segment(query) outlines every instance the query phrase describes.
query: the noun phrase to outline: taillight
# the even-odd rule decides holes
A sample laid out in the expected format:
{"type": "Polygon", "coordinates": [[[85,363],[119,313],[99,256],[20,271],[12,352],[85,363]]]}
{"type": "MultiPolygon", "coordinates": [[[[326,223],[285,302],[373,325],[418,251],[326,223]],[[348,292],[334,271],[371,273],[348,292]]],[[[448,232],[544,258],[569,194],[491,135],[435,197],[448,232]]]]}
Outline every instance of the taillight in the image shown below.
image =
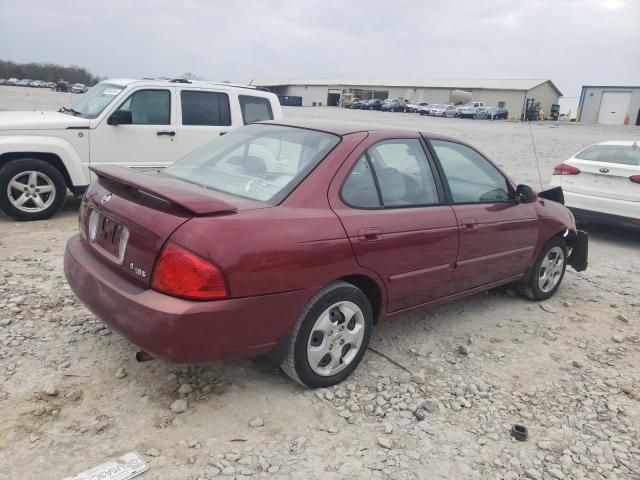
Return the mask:
{"type": "Polygon", "coordinates": [[[152,279],[152,288],[167,294],[185,298],[206,300],[226,298],[228,294],[223,274],[216,266],[195,254],[169,241],[164,247],[155,266],[152,279]]]}
{"type": "Polygon", "coordinates": [[[636,175],[629,177],[629,178],[631,182],[640,184],[640,175],[636,175]]]}
{"type": "Polygon", "coordinates": [[[580,173],[579,169],[573,166],[563,163],[559,164],[554,167],[553,175],[576,175],[580,173]]]}

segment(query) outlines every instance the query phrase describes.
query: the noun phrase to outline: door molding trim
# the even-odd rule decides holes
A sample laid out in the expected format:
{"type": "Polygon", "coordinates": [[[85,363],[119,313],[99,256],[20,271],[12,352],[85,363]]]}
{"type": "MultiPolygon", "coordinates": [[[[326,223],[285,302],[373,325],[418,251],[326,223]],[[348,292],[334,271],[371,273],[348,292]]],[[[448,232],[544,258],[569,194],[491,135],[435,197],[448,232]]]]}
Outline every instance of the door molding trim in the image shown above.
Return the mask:
{"type": "Polygon", "coordinates": [[[456,266],[465,265],[482,261],[494,259],[510,255],[518,254],[523,253],[534,250],[536,246],[530,246],[521,248],[497,253],[473,258],[459,261],[456,262],[456,266]]]}

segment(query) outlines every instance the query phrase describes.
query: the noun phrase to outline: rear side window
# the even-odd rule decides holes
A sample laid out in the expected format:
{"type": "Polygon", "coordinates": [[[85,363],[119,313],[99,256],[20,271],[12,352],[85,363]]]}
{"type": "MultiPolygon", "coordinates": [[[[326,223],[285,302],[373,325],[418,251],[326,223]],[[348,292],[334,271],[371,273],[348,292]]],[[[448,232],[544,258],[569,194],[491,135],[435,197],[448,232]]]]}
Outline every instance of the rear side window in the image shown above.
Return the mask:
{"type": "Polygon", "coordinates": [[[357,161],[343,185],[341,194],[343,201],[354,208],[406,207],[439,204],[439,198],[434,177],[420,141],[416,139],[398,139],[383,141],[374,145],[357,161]]]}
{"type": "Polygon", "coordinates": [[[182,90],[181,92],[182,120],[182,125],[219,126],[227,126],[231,125],[231,121],[229,101],[228,95],[224,93],[182,90]]]}
{"type": "Polygon", "coordinates": [[[353,167],[342,188],[342,199],[348,205],[357,208],[379,208],[381,205],[373,175],[369,163],[363,154],[353,167]]]}
{"type": "Polygon", "coordinates": [[[636,145],[632,146],[616,145],[600,145],[588,148],[576,156],[577,159],[611,163],[615,163],[627,165],[640,166],[640,147],[636,145]]]}
{"type": "Polygon", "coordinates": [[[243,118],[244,124],[267,120],[271,120],[274,118],[270,102],[267,98],[244,95],[239,95],[239,101],[243,118]]]}

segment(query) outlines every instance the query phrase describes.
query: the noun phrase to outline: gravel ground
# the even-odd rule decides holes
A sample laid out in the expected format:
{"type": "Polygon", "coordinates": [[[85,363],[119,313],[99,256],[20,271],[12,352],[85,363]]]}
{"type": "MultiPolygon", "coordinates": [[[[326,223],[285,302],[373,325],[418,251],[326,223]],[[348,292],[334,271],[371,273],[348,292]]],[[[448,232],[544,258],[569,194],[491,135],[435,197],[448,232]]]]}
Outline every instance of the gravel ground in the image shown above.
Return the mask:
{"type": "MultiPolygon", "coordinates": [[[[77,301],[65,282],[61,263],[66,239],[77,230],[77,201],[69,200],[61,214],[48,221],[29,223],[0,218],[0,479],[60,479],[136,449],[151,464],[143,479],[282,478],[328,479],[357,478],[418,479],[521,479],[640,478],[640,303],[637,284],[640,263],[638,234],[609,228],[587,227],[591,234],[590,269],[578,274],[569,269],[559,293],[547,303],[534,304],[503,288],[432,309],[417,311],[379,326],[372,336],[371,350],[353,376],[335,388],[311,391],[292,383],[276,369],[257,361],[238,361],[189,366],[174,365],[158,361],[139,364],[133,359],[137,348],[104,326],[77,301]],[[530,436],[522,443],[509,436],[513,423],[526,424],[530,436]]],[[[528,125],[517,123],[428,118],[407,114],[302,108],[285,110],[285,116],[369,121],[459,136],[478,146],[520,180],[539,186],[528,125]]],[[[553,165],[588,144],[607,139],[640,138],[640,128],[626,127],[531,124],[545,184],[553,165]]],[[[76,99],[75,95],[0,86],[0,110],[50,108],[76,99]]]]}

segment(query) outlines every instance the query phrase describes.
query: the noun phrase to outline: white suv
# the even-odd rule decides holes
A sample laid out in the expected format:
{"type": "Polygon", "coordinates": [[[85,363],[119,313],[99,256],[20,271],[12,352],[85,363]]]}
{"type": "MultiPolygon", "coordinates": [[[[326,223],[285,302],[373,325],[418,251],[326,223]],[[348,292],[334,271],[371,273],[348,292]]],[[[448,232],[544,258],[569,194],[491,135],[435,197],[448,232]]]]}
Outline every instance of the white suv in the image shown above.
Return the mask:
{"type": "Polygon", "coordinates": [[[157,170],[163,168],[211,140],[235,128],[257,121],[283,118],[277,95],[246,86],[182,80],[127,80],[119,79],[100,82],[69,107],[63,107],[57,112],[0,112],[0,209],[9,216],[22,219],[46,219],[55,214],[65,201],[67,187],[75,195],[81,195],[94,177],[88,166],[115,164],[143,170],[157,170]]]}

